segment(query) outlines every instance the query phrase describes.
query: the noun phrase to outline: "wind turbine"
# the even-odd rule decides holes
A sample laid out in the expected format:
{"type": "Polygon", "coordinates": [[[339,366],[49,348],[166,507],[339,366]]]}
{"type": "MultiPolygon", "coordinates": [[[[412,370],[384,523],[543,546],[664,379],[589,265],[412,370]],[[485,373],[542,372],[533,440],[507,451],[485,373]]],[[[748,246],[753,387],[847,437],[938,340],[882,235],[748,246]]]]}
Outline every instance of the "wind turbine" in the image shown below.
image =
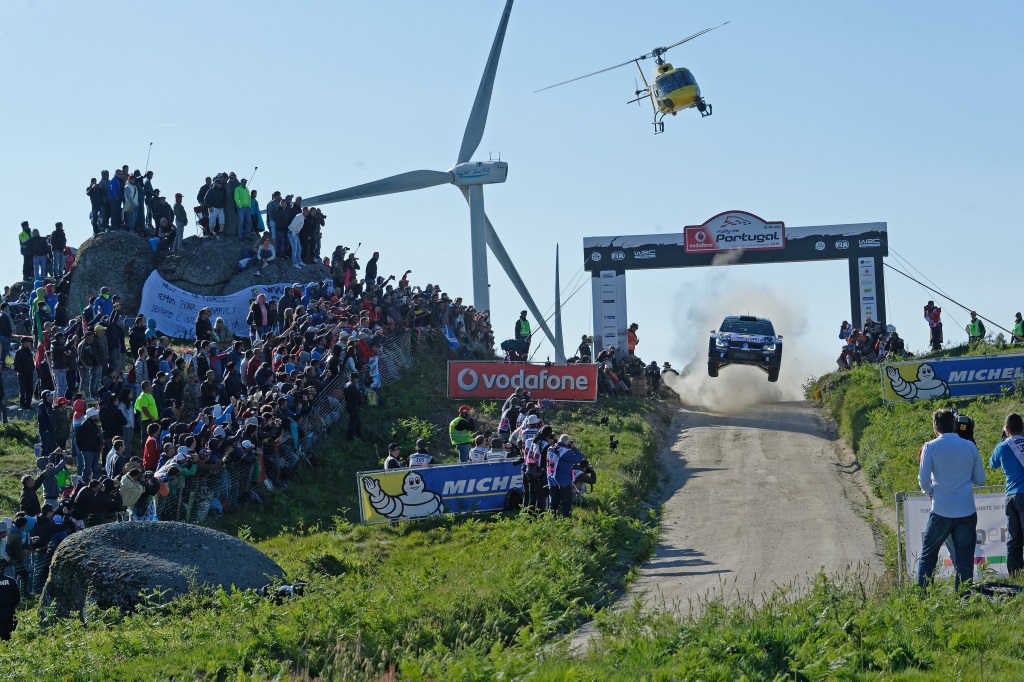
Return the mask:
{"type": "Polygon", "coordinates": [[[318,205],[422,189],[445,184],[453,184],[460,189],[469,205],[471,233],[471,247],[473,290],[473,305],[478,311],[490,310],[487,268],[487,247],[503,268],[539,325],[556,349],[556,362],[565,363],[564,353],[521,278],[487,216],[484,208],[483,185],[506,182],[509,164],[501,161],[475,162],[469,161],[480,144],[484,131],[500,54],[514,0],[507,0],[489,55],[468,121],[455,165],[447,171],[421,170],[412,171],[341,190],[303,199],[303,205],[318,205]]]}

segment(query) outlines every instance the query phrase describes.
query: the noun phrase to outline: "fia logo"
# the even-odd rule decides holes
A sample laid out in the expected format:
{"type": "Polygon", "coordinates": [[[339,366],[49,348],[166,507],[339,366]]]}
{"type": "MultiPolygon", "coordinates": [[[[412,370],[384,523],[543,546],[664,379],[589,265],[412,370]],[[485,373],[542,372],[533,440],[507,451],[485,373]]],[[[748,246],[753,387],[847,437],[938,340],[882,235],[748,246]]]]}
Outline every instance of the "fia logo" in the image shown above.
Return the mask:
{"type": "Polygon", "coordinates": [[[840,250],[844,250],[848,249],[850,245],[848,240],[837,240],[835,243],[835,248],[840,250]]]}
{"type": "Polygon", "coordinates": [[[615,251],[611,253],[611,259],[614,261],[620,261],[625,259],[625,254],[621,251],[615,251]]]}

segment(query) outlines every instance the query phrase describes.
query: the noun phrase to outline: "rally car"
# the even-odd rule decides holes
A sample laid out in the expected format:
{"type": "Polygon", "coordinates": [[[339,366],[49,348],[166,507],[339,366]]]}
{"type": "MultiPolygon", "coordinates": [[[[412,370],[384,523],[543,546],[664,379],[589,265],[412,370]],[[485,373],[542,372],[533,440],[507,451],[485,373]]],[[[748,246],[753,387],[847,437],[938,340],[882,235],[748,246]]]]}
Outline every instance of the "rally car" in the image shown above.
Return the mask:
{"type": "Polygon", "coordinates": [[[782,335],[777,335],[770,320],[747,315],[726,317],[718,330],[711,330],[711,337],[709,341],[708,370],[709,377],[717,377],[720,368],[733,364],[754,365],[767,372],[769,382],[774,382],[778,380],[782,354],[782,335]]]}

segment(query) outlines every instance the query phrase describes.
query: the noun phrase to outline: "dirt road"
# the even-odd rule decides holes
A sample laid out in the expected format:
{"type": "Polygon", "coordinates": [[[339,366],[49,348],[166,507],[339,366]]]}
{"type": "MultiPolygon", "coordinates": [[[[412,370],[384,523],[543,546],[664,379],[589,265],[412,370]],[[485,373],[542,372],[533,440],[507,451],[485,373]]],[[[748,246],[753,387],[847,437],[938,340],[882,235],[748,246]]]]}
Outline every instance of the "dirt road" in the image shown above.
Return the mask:
{"type": "MultiPolygon", "coordinates": [[[[843,452],[813,406],[805,402],[784,402],[754,406],[739,414],[723,415],[681,406],[674,420],[669,445],[661,454],[665,506],[661,544],[619,604],[629,604],[639,595],[648,607],[678,609],[684,614],[698,607],[698,599],[710,595],[757,596],[777,585],[801,584],[822,569],[829,575],[862,565],[878,576],[882,570],[881,547],[864,516],[864,500],[853,472],[855,465],[844,461],[843,452]]],[[[577,633],[573,646],[583,646],[594,632],[587,626],[577,633]]]]}

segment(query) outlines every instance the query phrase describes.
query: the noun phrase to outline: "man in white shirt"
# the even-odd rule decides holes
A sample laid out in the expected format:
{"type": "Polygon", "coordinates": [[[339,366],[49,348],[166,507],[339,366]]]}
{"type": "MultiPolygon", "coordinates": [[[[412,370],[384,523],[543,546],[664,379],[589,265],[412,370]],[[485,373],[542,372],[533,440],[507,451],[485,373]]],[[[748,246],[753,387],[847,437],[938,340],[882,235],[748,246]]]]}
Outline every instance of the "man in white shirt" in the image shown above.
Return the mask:
{"type": "Polygon", "coordinates": [[[288,227],[288,237],[291,248],[292,256],[292,265],[298,268],[305,267],[301,259],[301,248],[299,234],[309,213],[309,208],[303,207],[301,212],[297,213],[291,222],[288,227]]]}
{"type": "Polygon", "coordinates": [[[918,480],[922,491],[929,496],[932,504],[917,573],[918,585],[923,588],[931,581],[940,548],[948,537],[952,538],[955,550],[956,587],[972,578],[976,536],[977,516],[972,485],[984,485],[986,476],[980,454],[975,444],[959,436],[955,431],[955,417],[951,411],[942,409],[933,412],[933,429],[937,438],[925,444],[922,450],[918,480]]]}

